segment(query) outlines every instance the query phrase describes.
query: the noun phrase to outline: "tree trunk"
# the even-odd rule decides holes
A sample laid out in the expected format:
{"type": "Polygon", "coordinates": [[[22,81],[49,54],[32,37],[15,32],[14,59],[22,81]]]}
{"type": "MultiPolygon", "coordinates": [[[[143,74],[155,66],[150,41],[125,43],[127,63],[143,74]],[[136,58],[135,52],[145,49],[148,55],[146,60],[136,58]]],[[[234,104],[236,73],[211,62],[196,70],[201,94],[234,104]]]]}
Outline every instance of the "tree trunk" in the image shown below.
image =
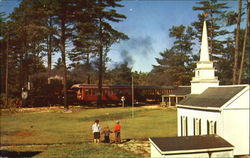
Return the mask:
{"type": "Polygon", "coordinates": [[[8,104],[8,58],[9,54],[8,56],[9,52],[9,33],[7,32],[6,47],[6,64],[5,79],[5,92],[6,95],[5,98],[6,96],[5,100],[6,98],[5,103],[6,107],[8,104]]]}
{"type": "Polygon", "coordinates": [[[247,40],[248,31],[249,17],[249,11],[250,13],[249,8],[249,3],[248,1],[247,8],[247,12],[246,25],[244,37],[244,41],[242,51],[242,55],[240,67],[238,80],[238,84],[240,84],[242,79],[243,65],[244,65],[245,55],[247,40]]]}
{"type": "Polygon", "coordinates": [[[100,58],[99,61],[99,78],[98,87],[99,91],[98,100],[98,106],[101,107],[102,107],[102,80],[103,74],[102,76],[103,72],[103,66],[102,68],[103,62],[103,58],[102,60],[103,56],[103,48],[101,45],[99,49],[99,54],[100,58]]]}
{"type": "Polygon", "coordinates": [[[213,55],[212,55],[214,50],[213,49],[213,39],[214,41],[213,35],[214,37],[213,32],[214,31],[213,24],[213,17],[211,13],[211,24],[210,37],[210,50],[209,57],[210,55],[210,60],[213,61],[213,55]]]}
{"type": "Polygon", "coordinates": [[[237,25],[236,35],[235,48],[234,60],[233,71],[233,84],[236,84],[237,83],[236,79],[237,81],[237,75],[238,63],[239,47],[239,37],[240,29],[241,17],[242,1],[243,0],[237,0],[239,1],[238,6],[238,10],[237,25]]]}
{"type": "Polygon", "coordinates": [[[100,22],[99,29],[99,43],[100,41],[99,45],[100,43],[99,48],[99,73],[98,78],[99,76],[98,89],[99,93],[98,96],[98,107],[102,107],[102,80],[103,74],[102,76],[103,72],[103,53],[102,38],[102,23],[101,25],[102,20],[100,17],[99,22],[100,22]]]}
{"type": "Polygon", "coordinates": [[[65,50],[66,44],[66,38],[65,31],[66,33],[65,19],[62,19],[61,24],[61,47],[60,45],[61,51],[62,62],[63,68],[63,86],[64,102],[64,108],[67,109],[68,109],[67,98],[67,73],[66,58],[66,48],[65,50]]]}
{"type": "Polygon", "coordinates": [[[90,84],[90,68],[91,70],[90,63],[90,58],[89,60],[90,56],[89,58],[89,53],[87,53],[87,62],[86,60],[87,64],[87,67],[89,72],[87,74],[87,83],[90,84]]]}
{"type": "MultiPolygon", "coordinates": [[[[48,61],[48,70],[50,74],[52,67],[52,63],[51,65],[52,61],[52,34],[50,33],[47,40],[47,44],[48,54],[47,53],[48,61]]],[[[53,26],[52,25],[52,20],[50,16],[49,18],[49,27],[53,26]]]]}

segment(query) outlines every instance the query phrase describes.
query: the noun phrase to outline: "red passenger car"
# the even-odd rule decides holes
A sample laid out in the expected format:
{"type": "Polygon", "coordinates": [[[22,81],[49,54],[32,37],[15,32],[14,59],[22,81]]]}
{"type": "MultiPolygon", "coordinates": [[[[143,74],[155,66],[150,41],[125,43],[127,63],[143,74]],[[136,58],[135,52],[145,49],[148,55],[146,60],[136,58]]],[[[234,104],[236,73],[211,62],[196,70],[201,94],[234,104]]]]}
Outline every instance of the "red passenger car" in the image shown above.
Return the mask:
{"type": "MultiPolygon", "coordinates": [[[[121,102],[121,97],[124,96],[125,98],[125,102],[127,103],[131,103],[132,97],[132,89],[131,85],[103,85],[102,88],[102,98],[101,100],[106,103],[112,103],[121,102]]],[[[173,87],[167,87],[147,86],[134,86],[134,102],[156,101],[161,101],[161,95],[170,93],[172,91],[173,87]]],[[[76,92],[77,100],[83,103],[96,102],[98,99],[98,93],[99,93],[98,89],[98,85],[94,84],[75,84],[70,88],[76,92]]]]}

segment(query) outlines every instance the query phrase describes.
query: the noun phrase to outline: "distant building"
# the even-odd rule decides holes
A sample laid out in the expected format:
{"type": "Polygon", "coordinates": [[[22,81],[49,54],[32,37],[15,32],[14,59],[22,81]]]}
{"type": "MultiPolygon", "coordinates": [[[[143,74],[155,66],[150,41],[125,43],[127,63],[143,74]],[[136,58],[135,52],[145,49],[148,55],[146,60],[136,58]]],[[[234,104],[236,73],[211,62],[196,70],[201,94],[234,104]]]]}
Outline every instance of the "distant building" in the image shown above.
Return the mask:
{"type": "Polygon", "coordinates": [[[177,104],[182,100],[188,95],[191,93],[191,87],[189,86],[181,86],[177,87],[171,92],[167,95],[162,95],[162,100],[161,104],[162,106],[175,107],[176,105],[177,104]]]}
{"type": "Polygon", "coordinates": [[[63,77],[58,75],[53,75],[55,76],[48,77],[48,84],[51,84],[51,81],[56,80],[58,80],[62,82],[63,81],[63,77]]]}
{"type": "Polygon", "coordinates": [[[200,59],[195,70],[195,75],[191,82],[191,94],[177,104],[178,137],[160,138],[150,138],[151,146],[151,157],[229,157],[233,157],[239,155],[249,155],[249,144],[250,140],[249,129],[249,114],[250,110],[249,97],[249,85],[235,85],[219,86],[219,81],[214,72],[213,63],[209,58],[207,39],[206,22],[204,21],[201,50],[200,59]]]}

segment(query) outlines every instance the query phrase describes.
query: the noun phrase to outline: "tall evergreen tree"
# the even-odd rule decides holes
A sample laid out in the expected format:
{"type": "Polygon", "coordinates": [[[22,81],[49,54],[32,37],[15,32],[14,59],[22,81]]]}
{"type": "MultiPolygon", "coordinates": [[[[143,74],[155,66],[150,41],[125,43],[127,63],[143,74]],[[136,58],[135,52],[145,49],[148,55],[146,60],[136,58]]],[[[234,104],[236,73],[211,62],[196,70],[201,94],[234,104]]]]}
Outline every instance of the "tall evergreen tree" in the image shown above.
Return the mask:
{"type": "Polygon", "coordinates": [[[250,2],[248,2],[247,4],[247,8],[246,25],[244,35],[242,51],[242,55],[240,65],[240,69],[239,73],[238,84],[242,83],[242,76],[244,75],[242,75],[244,71],[242,70],[244,69],[247,75],[246,75],[248,79],[247,80],[249,84],[249,61],[245,59],[249,59],[249,50],[250,45],[248,41],[248,44],[247,41],[249,37],[249,23],[250,19],[249,21],[250,15],[249,17],[250,11],[250,2]],[[245,69],[244,67],[245,64],[245,69]],[[247,51],[248,53],[246,53],[247,51]]]}
{"type": "Polygon", "coordinates": [[[68,109],[67,98],[67,66],[66,61],[67,55],[66,51],[67,46],[67,42],[72,36],[73,29],[74,17],[75,12],[74,11],[76,8],[75,4],[73,0],[54,0],[53,2],[52,0],[50,5],[53,6],[53,12],[54,20],[56,27],[56,37],[58,41],[58,46],[61,53],[62,64],[63,70],[63,84],[64,104],[64,108],[67,109],[68,109]]]}
{"type": "Polygon", "coordinates": [[[235,43],[234,61],[233,66],[233,84],[236,84],[237,82],[237,76],[238,64],[239,48],[239,42],[240,26],[241,22],[242,6],[242,0],[238,0],[239,3],[238,4],[237,22],[236,34],[235,43]]]}
{"type": "MultiPolygon", "coordinates": [[[[8,69],[8,54],[9,48],[8,50],[9,44],[9,39],[8,32],[6,26],[6,21],[5,14],[1,12],[0,13],[0,49],[0,59],[1,63],[0,68],[0,96],[5,93],[5,98],[2,99],[5,99],[5,103],[8,104],[8,69]]],[[[0,100],[0,102],[4,102],[4,100],[0,100]]]]}
{"type": "Polygon", "coordinates": [[[168,49],[161,53],[160,52],[161,58],[156,58],[157,61],[159,65],[154,67],[150,75],[153,75],[157,77],[157,81],[159,81],[160,80],[162,85],[188,85],[191,79],[192,74],[194,67],[193,61],[195,57],[192,53],[194,42],[193,42],[195,34],[192,28],[181,25],[182,26],[173,26],[170,30],[170,37],[175,38],[174,44],[173,44],[172,48],[168,49]]]}
{"type": "Polygon", "coordinates": [[[227,3],[218,1],[216,0],[204,0],[197,2],[198,6],[193,6],[193,10],[202,12],[198,14],[198,21],[193,22],[192,24],[196,30],[197,38],[201,41],[202,28],[202,24],[205,19],[207,21],[208,33],[208,43],[209,47],[210,59],[211,60],[215,61],[215,66],[217,70],[217,74],[220,78],[221,83],[223,84],[228,83],[227,79],[222,76],[227,76],[231,75],[229,71],[226,70],[230,69],[224,65],[227,60],[228,57],[231,57],[230,52],[225,51],[229,49],[224,48],[231,42],[227,41],[230,40],[225,36],[230,33],[230,32],[225,29],[226,23],[223,19],[223,15],[226,14],[228,8],[227,3]],[[225,72],[228,72],[229,74],[225,74],[225,72]],[[208,15],[206,16],[203,15],[208,15]]]}
{"type": "Polygon", "coordinates": [[[221,49],[223,43],[217,38],[228,33],[229,32],[224,29],[222,29],[222,25],[219,25],[221,20],[221,15],[225,13],[227,8],[228,8],[226,3],[220,3],[216,0],[203,0],[198,2],[197,3],[197,4],[202,6],[197,6],[193,7],[193,10],[201,11],[203,12],[198,14],[198,21],[193,22],[192,24],[196,30],[197,38],[201,41],[202,30],[203,20],[207,20],[208,33],[208,37],[209,47],[212,59],[210,60],[216,60],[218,55],[220,54],[220,47],[221,49]],[[204,16],[204,15],[204,14],[208,16],[204,16]]]}
{"type": "Polygon", "coordinates": [[[128,62],[125,62],[117,66],[115,67],[117,68],[115,68],[110,71],[109,72],[110,76],[109,74],[110,80],[110,84],[125,84],[129,85],[131,84],[132,70],[133,69],[128,66],[128,62]]]}
{"type": "Polygon", "coordinates": [[[103,76],[104,72],[105,64],[107,60],[106,56],[109,50],[109,47],[114,43],[118,42],[122,39],[128,39],[127,35],[114,29],[110,23],[113,22],[120,22],[126,18],[124,15],[117,13],[114,8],[119,7],[124,7],[117,3],[121,0],[91,0],[89,1],[81,1],[82,5],[86,6],[84,10],[80,10],[77,14],[77,19],[79,19],[76,25],[76,33],[74,43],[76,52],[72,54],[72,57],[76,59],[80,56],[86,56],[86,54],[93,53],[98,57],[98,76],[99,80],[98,85],[99,93],[98,98],[98,104],[101,105],[103,76]]]}
{"type": "MultiPolygon", "coordinates": [[[[9,42],[12,44],[8,46],[11,51],[9,51],[10,59],[13,59],[13,66],[11,63],[9,64],[15,68],[10,70],[13,71],[17,69],[18,74],[15,74],[15,81],[17,78],[16,82],[18,86],[17,88],[20,94],[21,88],[26,87],[30,76],[34,73],[43,70],[42,55],[41,53],[43,49],[42,43],[44,42],[44,34],[46,30],[41,26],[41,21],[35,16],[34,11],[37,8],[33,8],[36,1],[30,0],[25,0],[20,3],[19,7],[15,9],[13,13],[10,15],[10,19],[8,23],[9,37],[9,42]]],[[[11,71],[10,76],[11,78],[11,71]]]]}

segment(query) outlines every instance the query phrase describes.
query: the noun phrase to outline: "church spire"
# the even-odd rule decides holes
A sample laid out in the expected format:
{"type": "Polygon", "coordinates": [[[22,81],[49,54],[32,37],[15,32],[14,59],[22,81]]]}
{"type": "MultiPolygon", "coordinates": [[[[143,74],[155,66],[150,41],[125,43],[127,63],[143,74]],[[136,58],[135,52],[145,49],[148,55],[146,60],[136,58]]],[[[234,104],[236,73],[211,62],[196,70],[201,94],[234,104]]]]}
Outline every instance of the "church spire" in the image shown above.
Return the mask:
{"type": "Polygon", "coordinates": [[[208,42],[207,33],[206,21],[204,21],[203,26],[202,39],[201,48],[200,57],[200,61],[210,61],[209,58],[208,42]]]}
{"type": "Polygon", "coordinates": [[[205,20],[203,26],[202,39],[200,55],[200,60],[197,64],[197,66],[195,70],[195,77],[192,78],[191,83],[191,94],[200,94],[209,87],[215,87],[219,86],[219,82],[218,77],[215,76],[215,70],[213,66],[213,62],[209,60],[209,51],[208,46],[207,31],[206,22],[205,20]]]}

